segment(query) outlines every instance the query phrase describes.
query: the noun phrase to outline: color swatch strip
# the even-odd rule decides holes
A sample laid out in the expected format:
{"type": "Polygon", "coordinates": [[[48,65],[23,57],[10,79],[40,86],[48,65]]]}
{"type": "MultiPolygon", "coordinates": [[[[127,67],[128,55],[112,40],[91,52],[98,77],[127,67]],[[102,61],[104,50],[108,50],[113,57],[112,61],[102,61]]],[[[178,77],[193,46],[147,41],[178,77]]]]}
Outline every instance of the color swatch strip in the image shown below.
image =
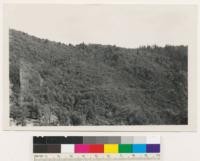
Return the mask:
{"type": "Polygon", "coordinates": [[[34,137],[33,140],[33,152],[36,153],[113,153],[111,154],[120,153],[160,153],[160,137],[76,137],[72,136],[74,137],[34,137]]]}

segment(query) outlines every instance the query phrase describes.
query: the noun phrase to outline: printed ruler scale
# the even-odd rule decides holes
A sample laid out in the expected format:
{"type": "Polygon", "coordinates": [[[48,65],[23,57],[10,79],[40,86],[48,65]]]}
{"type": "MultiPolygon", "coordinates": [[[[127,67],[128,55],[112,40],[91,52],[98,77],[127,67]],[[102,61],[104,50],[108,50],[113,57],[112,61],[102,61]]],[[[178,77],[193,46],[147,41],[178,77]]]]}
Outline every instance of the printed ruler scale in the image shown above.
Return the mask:
{"type": "Polygon", "coordinates": [[[140,136],[125,136],[121,137],[117,136],[71,136],[65,137],[57,136],[59,137],[51,136],[47,136],[45,137],[33,137],[33,161],[90,161],[88,160],[95,161],[109,161],[116,160],[120,161],[141,160],[139,161],[148,160],[160,160],[160,136],[146,136],[148,137],[140,136]]]}

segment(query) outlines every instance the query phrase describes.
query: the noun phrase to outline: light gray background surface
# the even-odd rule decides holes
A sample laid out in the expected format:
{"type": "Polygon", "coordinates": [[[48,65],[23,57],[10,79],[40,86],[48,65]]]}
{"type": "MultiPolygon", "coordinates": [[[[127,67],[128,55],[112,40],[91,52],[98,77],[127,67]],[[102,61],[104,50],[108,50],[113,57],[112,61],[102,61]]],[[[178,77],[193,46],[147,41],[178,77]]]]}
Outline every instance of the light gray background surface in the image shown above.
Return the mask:
{"type": "MultiPolygon", "coordinates": [[[[31,132],[19,131],[15,132],[9,131],[2,131],[3,109],[3,85],[2,81],[0,83],[0,161],[31,161],[32,142],[31,141],[33,135],[65,135],[63,136],[72,135],[111,135],[119,135],[119,133],[115,134],[116,133],[108,133],[110,134],[102,133],[80,133],[54,132],[31,132]]],[[[198,125],[197,132],[150,132],[120,133],[120,135],[162,135],[162,155],[163,161],[198,161],[200,157],[199,149],[200,141],[200,125],[199,127],[200,120],[199,118],[200,114],[200,110],[198,110],[198,125]]],[[[2,40],[2,36],[1,36],[0,43],[0,51],[1,49],[0,58],[0,81],[3,80],[3,71],[2,67],[3,65],[2,40]]],[[[200,82],[200,72],[199,74],[200,67],[200,63],[198,63],[198,82],[200,82]]],[[[0,25],[2,22],[2,14],[0,14],[0,25]]],[[[138,1],[139,2],[147,2],[150,0],[142,0],[138,1]]],[[[2,30],[2,24],[1,26],[0,34],[3,35],[2,30]]],[[[0,11],[2,11],[2,2],[0,6],[0,11]]],[[[200,87],[198,84],[198,92],[200,91],[200,87]]],[[[200,58],[198,55],[198,62],[200,62],[200,58]]],[[[200,105],[200,101],[198,101],[198,108],[200,105]]],[[[199,32],[197,37],[200,38],[199,32]]],[[[175,2],[174,1],[167,1],[169,2],[175,2]]],[[[160,2],[158,1],[151,1],[154,2],[160,2]]],[[[182,2],[188,2],[187,0],[182,2]]],[[[39,0],[34,0],[37,1],[39,2],[39,0]]],[[[109,1],[105,0],[104,2],[109,1]]],[[[200,20],[200,15],[199,18],[200,20]]],[[[199,94],[198,97],[199,99],[199,94]]]]}

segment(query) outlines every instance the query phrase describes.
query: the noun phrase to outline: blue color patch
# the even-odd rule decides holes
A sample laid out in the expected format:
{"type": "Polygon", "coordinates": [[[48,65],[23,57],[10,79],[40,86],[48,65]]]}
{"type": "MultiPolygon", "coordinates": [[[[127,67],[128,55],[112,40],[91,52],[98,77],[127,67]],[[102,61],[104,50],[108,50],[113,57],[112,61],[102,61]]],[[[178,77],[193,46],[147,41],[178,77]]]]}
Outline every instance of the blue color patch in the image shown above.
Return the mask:
{"type": "Polygon", "coordinates": [[[133,144],[132,147],[132,152],[135,153],[146,153],[146,144],[133,144]]]}

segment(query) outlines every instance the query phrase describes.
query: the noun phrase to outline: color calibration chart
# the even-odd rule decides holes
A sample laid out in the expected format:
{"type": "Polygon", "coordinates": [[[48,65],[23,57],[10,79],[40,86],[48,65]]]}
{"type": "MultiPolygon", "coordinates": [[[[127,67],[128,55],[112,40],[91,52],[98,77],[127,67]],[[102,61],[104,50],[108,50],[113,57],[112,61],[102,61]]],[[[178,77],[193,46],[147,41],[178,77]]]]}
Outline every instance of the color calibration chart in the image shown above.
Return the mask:
{"type": "Polygon", "coordinates": [[[47,136],[43,137],[33,137],[33,155],[34,161],[77,161],[100,160],[105,161],[105,160],[109,161],[116,160],[122,161],[139,160],[160,160],[161,145],[160,142],[160,136],[118,136],[66,136],[68,137],[60,136],[47,136]]]}

